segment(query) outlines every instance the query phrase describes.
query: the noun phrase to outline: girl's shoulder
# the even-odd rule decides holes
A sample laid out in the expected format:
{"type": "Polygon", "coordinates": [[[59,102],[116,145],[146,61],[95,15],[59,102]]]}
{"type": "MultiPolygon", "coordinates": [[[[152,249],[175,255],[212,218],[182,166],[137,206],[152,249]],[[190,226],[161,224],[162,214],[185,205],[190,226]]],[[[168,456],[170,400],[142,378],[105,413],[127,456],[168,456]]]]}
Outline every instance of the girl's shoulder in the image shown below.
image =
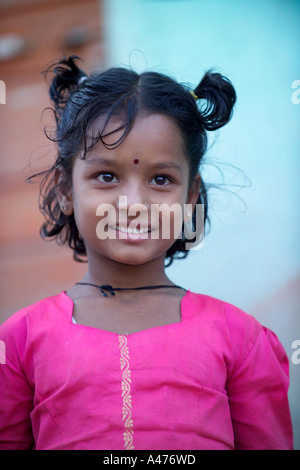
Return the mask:
{"type": "Polygon", "coordinates": [[[61,317],[65,317],[70,310],[72,313],[72,300],[67,296],[65,292],[62,292],[58,294],[44,298],[32,304],[21,309],[10,316],[0,325],[0,340],[5,335],[11,333],[12,331],[16,334],[23,332],[28,329],[29,325],[41,323],[46,324],[44,323],[50,320],[55,321],[61,317]]]}
{"type": "Polygon", "coordinates": [[[247,313],[238,307],[228,302],[213,297],[208,295],[199,294],[188,291],[186,307],[188,311],[188,315],[195,318],[196,322],[200,322],[209,331],[213,331],[212,337],[216,338],[219,337],[221,344],[227,343],[230,347],[234,355],[242,361],[255,351],[258,350],[263,354],[272,355],[280,361],[286,363],[286,354],[281,342],[275,333],[270,329],[262,324],[253,316],[247,313]]]}
{"type": "Polygon", "coordinates": [[[219,321],[225,323],[228,328],[243,328],[250,329],[253,333],[259,331],[263,327],[256,318],[235,305],[231,303],[209,295],[188,291],[186,307],[189,311],[189,316],[208,316],[211,321],[215,322],[219,321]]]}
{"type": "Polygon", "coordinates": [[[64,291],[59,294],[47,297],[14,313],[0,325],[0,340],[3,350],[4,348],[5,361],[14,364],[15,368],[22,370],[27,350],[33,345],[35,347],[40,344],[41,338],[45,337],[45,331],[50,332],[50,337],[57,331],[63,331],[62,322],[65,322],[67,318],[72,316],[72,301],[64,291]]]}

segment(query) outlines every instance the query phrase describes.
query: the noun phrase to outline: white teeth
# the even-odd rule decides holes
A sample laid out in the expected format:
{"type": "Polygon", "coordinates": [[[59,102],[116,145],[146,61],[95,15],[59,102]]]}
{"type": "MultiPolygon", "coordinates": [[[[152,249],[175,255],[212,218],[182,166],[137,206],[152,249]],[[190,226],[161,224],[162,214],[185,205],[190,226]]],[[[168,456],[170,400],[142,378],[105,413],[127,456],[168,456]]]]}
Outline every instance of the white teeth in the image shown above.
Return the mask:
{"type": "Polygon", "coordinates": [[[122,227],[117,226],[115,229],[124,233],[128,233],[130,234],[132,233],[137,234],[141,234],[150,232],[152,230],[146,229],[148,228],[143,229],[143,228],[138,230],[137,228],[132,229],[131,227],[127,227],[121,226],[122,227]]]}

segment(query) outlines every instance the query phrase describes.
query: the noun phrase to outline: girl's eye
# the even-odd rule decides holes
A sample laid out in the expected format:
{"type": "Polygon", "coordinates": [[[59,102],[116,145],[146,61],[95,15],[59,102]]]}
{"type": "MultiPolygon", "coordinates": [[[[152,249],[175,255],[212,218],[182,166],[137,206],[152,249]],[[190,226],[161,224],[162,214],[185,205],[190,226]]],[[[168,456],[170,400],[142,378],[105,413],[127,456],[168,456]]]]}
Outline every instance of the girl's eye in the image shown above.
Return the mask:
{"type": "Polygon", "coordinates": [[[102,172],[104,173],[100,173],[97,177],[97,180],[104,183],[112,183],[119,182],[113,173],[106,172],[102,172]]]}
{"type": "Polygon", "coordinates": [[[151,180],[150,184],[153,184],[162,186],[168,184],[170,182],[170,178],[164,175],[158,175],[151,180]]]}

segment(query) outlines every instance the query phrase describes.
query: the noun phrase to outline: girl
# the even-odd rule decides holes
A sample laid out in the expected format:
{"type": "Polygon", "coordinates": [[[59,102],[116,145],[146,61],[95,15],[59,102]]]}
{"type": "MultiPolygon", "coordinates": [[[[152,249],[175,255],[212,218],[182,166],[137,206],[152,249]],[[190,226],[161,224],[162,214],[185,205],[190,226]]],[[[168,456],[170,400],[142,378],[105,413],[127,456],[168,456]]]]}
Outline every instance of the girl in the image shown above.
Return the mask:
{"type": "Polygon", "coordinates": [[[68,291],[43,300],[15,314],[2,325],[0,338],[6,346],[6,364],[1,364],[0,437],[1,449],[166,449],[292,449],[292,433],[288,399],[288,360],[282,347],[275,335],[237,307],[217,299],[176,286],[166,275],[165,268],[176,256],[184,257],[188,254],[186,230],[196,228],[197,207],[204,204],[204,223],[207,219],[207,192],[198,169],[208,144],[206,132],[218,129],[230,120],[236,97],[234,89],[229,80],[217,73],[208,72],[192,92],[172,79],[158,73],[148,72],[140,75],[130,70],[116,68],[86,76],[77,65],[75,55],[56,64],[49,94],[55,106],[57,155],[55,165],[45,173],[42,209],[47,219],[41,230],[44,237],[54,237],[62,243],[68,243],[76,260],[87,259],[87,271],[83,279],[68,291]],[[182,218],[179,232],[174,211],[167,210],[175,206],[182,209],[182,218]],[[170,229],[168,237],[162,235],[162,226],[167,221],[170,229]]]}

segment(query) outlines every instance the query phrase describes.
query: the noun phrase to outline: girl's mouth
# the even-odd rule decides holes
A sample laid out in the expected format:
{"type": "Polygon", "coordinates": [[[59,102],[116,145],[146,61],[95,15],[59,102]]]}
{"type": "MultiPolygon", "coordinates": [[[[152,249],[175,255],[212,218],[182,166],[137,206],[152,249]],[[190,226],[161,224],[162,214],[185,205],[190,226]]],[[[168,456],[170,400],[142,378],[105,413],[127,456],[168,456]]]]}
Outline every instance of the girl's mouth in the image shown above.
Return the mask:
{"type": "Polygon", "coordinates": [[[142,227],[139,228],[135,227],[135,228],[123,226],[117,226],[111,228],[119,232],[130,234],[142,234],[149,233],[151,232],[151,228],[145,227],[144,228],[142,227]]]}

